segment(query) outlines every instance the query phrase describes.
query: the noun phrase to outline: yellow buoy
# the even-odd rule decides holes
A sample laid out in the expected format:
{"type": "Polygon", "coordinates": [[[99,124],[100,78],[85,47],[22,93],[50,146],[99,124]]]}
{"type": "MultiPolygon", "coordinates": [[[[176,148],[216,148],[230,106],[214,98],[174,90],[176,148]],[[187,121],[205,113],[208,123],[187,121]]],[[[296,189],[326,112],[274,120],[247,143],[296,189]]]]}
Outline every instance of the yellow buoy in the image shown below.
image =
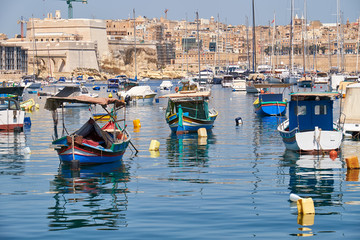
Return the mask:
{"type": "Polygon", "coordinates": [[[345,157],[346,164],[348,169],[358,169],[360,168],[359,165],[358,157],[356,156],[351,156],[346,158],[345,157]]]}
{"type": "Polygon", "coordinates": [[[298,215],[299,214],[315,214],[315,210],[314,205],[312,198],[301,198],[297,200],[298,215]]]}
{"type": "Polygon", "coordinates": [[[134,128],[140,128],[141,126],[140,119],[135,119],[134,121],[133,119],[133,124],[134,128]]]}
{"type": "Polygon", "coordinates": [[[205,128],[201,128],[197,130],[198,134],[198,137],[201,138],[207,138],[207,132],[205,128]]]}
{"type": "Polygon", "coordinates": [[[150,147],[149,146],[149,151],[159,151],[160,143],[159,141],[155,140],[151,140],[150,147]]]}
{"type": "Polygon", "coordinates": [[[111,93],[109,93],[108,98],[112,98],[113,97],[111,93]]]}

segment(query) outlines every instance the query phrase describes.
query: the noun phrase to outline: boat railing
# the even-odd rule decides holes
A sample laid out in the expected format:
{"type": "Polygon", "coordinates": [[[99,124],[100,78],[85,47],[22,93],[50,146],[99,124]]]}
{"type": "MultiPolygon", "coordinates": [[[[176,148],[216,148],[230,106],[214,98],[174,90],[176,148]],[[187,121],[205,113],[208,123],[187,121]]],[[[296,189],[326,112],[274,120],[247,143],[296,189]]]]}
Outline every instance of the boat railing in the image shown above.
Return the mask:
{"type": "Polygon", "coordinates": [[[287,126],[289,121],[288,119],[283,122],[278,126],[278,130],[285,131],[286,127],[284,126],[287,126]]]}
{"type": "Polygon", "coordinates": [[[341,111],[340,116],[338,122],[339,123],[334,123],[334,127],[335,129],[340,128],[338,129],[342,131],[344,129],[344,125],[346,120],[346,115],[342,112],[341,111]]]}

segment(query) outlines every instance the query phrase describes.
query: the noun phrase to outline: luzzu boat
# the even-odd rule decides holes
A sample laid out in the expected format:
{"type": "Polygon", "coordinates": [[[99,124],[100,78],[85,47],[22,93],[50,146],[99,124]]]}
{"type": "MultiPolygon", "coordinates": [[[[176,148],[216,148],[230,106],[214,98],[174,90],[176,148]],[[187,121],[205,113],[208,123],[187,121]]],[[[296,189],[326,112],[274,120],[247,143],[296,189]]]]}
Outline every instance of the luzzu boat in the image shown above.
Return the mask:
{"type": "Polygon", "coordinates": [[[268,93],[261,93],[258,98],[254,101],[253,105],[255,109],[255,111],[258,115],[279,116],[283,116],[284,114],[285,116],[287,103],[284,100],[283,102],[283,98],[282,94],[268,93]]]}
{"type": "Polygon", "coordinates": [[[198,129],[203,128],[210,130],[213,128],[214,121],[216,120],[218,113],[215,109],[209,109],[207,100],[210,95],[210,92],[182,91],[177,92],[179,93],[165,95],[160,98],[168,98],[168,105],[165,117],[168,124],[170,128],[173,132],[179,133],[196,132],[198,129]]]}
{"type": "MultiPolygon", "coordinates": [[[[261,92],[258,97],[254,102],[253,105],[255,109],[255,111],[258,115],[269,116],[282,116],[286,114],[286,112],[287,102],[283,100],[283,94],[281,93],[265,92],[264,93],[262,89],[261,92]]],[[[259,89],[284,88],[289,87],[293,84],[256,84],[253,86],[259,89]]]]}
{"type": "Polygon", "coordinates": [[[339,125],[333,122],[333,101],[339,94],[335,92],[322,92],[318,93],[312,92],[303,92],[301,93],[294,93],[290,95],[291,99],[289,103],[289,119],[280,124],[277,129],[279,132],[287,149],[300,152],[320,154],[339,149],[343,138],[343,134],[339,125]]]}
{"type": "Polygon", "coordinates": [[[53,111],[54,125],[54,136],[55,140],[52,143],[57,151],[61,162],[70,163],[77,161],[81,164],[100,164],[121,161],[122,157],[130,142],[131,137],[125,130],[125,123],[123,128],[121,128],[117,120],[113,117],[101,128],[92,117],[83,126],[73,133],[65,135],[59,138],[57,132],[57,108],[63,106],[63,103],[68,102],[91,104],[96,104],[100,105],[111,115],[119,109],[124,107],[125,103],[117,99],[107,98],[94,98],[86,96],[78,96],[76,97],[52,97],[48,98],[45,105],[45,109],[53,111]],[[111,112],[105,108],[109,105],[113,103],[113,108],[111,112]]]}

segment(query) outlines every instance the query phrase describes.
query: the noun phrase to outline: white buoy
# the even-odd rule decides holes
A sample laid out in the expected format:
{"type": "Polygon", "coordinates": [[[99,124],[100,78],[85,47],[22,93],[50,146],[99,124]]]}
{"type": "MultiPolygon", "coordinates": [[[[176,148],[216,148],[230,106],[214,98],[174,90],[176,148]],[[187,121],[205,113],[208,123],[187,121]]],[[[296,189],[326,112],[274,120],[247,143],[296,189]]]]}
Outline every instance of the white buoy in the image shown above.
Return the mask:
{"type": "Polygon", "coordinates": [[[29,147],[25,147],[23,150],[23,153],[26,154],[30,154],[31,152],[30,148],[29,147]]]}
{"type": "Polygon", "coordinates": [[[290,196],[290,200],[294,202],[297,202],[297,200],[302,199],[301,197],[295,194],[291,193],[290,196]]]}

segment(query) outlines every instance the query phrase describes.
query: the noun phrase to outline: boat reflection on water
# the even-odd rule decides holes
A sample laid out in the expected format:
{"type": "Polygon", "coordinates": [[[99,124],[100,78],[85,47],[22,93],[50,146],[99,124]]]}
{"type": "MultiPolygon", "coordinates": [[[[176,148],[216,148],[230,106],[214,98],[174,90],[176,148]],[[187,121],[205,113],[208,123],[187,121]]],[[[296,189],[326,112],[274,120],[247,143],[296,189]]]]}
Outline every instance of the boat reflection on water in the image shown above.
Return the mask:
{"type": "Polygon", "coordinates": [[[0,132],[0,175],[18,175],[24,173],[25,164],[25,160],[30,159],[30,153],[26,151],[26,136],[24,132],[0,132]]]}
{"type": "Polygon", "coordinates": [[[73,229],[71,228],[94,227],[98,230],[112,230],[127,226],[126,215],[128,200],[126,195],[129,191],[126,183],[129,182],[129,172],[126,165],[119,162],[114,163],[90,166],[82,166],[79,171],[72,171],[69,165],[60,165],[58,174],[51,183],[51,191],[54,192],[55,206],[49,208],[48,218],[50,219],[49,227],[51,231],[73,229]]]}
{"type": "Polygon", "coordinates": [[[198,138],[198,134],[195,133],[191,134],[185,134],[177,135],[174,133],[170,134],[169,138],[166,140],[167,148],[167,157],[169,160],[168,166],[171,168],[177,168],[172,170],[172,177],[168,180],[181,181],[187,181],[195,183],[209,183],[209,180],[201,178],[201,175],[208,173],[204,169],[208,167],[208,163],[209,159],[208,152],[210,146],[216,142],[215,137],[210,130],[207,138],[198,138]]]}
{"type": "MultiPolygon", "coordinates": [[[[288,166],[290,179],[289,186],[290,193],[294,193],[302,197],[310,197],[313,199],[315,208],[321,206],[342,206],[342,186],[343,164],[340,158],[331,159],[328,154],[324,156],[318,155],[301,155],[295,152],[286,150],[284,156],[283,164],[288,166]]],[[[331,214],[335,214],[335,209],[328,213],[321,213],[322,215],[331,214]]]]}

